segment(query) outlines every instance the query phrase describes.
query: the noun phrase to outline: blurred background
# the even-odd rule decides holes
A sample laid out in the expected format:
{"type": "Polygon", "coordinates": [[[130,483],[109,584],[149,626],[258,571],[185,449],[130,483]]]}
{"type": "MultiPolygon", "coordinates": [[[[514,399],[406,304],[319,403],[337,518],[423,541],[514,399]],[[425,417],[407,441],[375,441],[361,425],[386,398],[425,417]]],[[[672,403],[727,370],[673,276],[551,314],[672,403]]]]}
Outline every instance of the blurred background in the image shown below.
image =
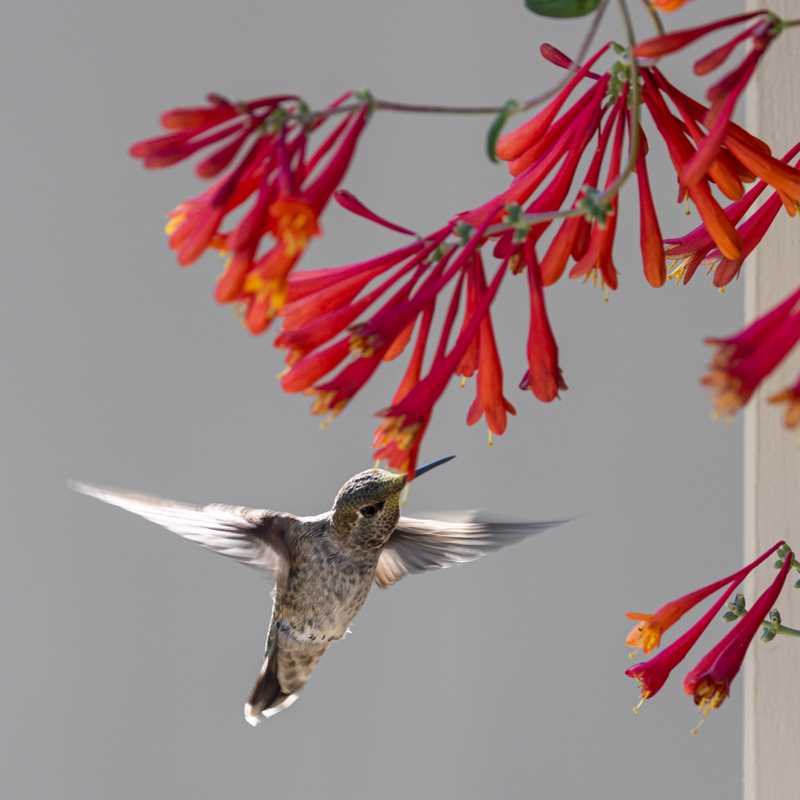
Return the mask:
{"type": "MultiPolygon", "coordinates": [[[[371,415],[391,397],[398,372],[384,371],[325,433],[308,413],[308,399],[280,394],[275,378],[283,364],[268,335],[253,339],[210,295],[222,263],[212,254],[187,271],[178,269],[161,233],[166,211],[199,189],[189,167],[147,174],[125,154],[130,141],[154,134],[161,109],[198,102],[209,89],[242,99],[290,89],[319,106],[348,88],[368,87],[380,97],[415,102],[494,103],[543,91],[562,75],[536,51],[545,39],[575,54],[588,21],[547,21],[526,13],[520,0],[299,3],[234,0],[225,3],[79,0],[68,4],[18,4],[2,32],[4,293],[1,319],[4,455],[0,485],[6,529],[0,579],[3,639],[2,794],[14,798],[207,798],[267,795],[284,798],[451,798],[696,797],[730,799],[740,792],[740,686],[697,738],[688,734],[698,715],[676,679],[637,717],[630,713],[638,695],[626,669],[626,610],[648,610],[740,564],[741,431],[709,420],[709,401],[697,383],[708,356],[702,337],[736,330],[742,317],[742,285],[719,295],[701,273],[689,287],[648,288],[640,272],[635,188],[625,190],[616,252],[622,287],[607,303],[589,286],[563,279],[547,296],[570,390],[548,407],[513,388],[524,369],[527,288],[507,280],[495,317],[509,395],[520,413],[489,450],[484,427],[463,425],[473,390],[452,386],[440,403],[423,447],[422,460],[456,452],[458,459],[415,487],[407,511],[474,506],[525,517],[584,516],[569,526],[469,566],[405,580],[389,592],[374,591],[347,640],[331,648],[295,707],[254,731],[242,719],[242,704],[260,664],[269,600],[268,581],[135,518],[68,492],[66,477],[147,490],[178,499],[240,503],[310,513],[325,510],[344,479],[370,464],[371,415]]],[[[485,120],[384,115],[373,118],[345,184],[370,206],[407,225],[426,231],[506,185],[505,172],[484,157],[485,120]]],[[[395,245],[394,236],[331,207],[303,266],[318,267],[362,259],[395,245]]],[[[695,226],[674,203],[674,176],[661,147],[649,163],[667,236],[695,226]]],[[[680,28],[741,5],[705,0],[670,18],[680,28]]],[[[676,57],[668,65],[677,84],[696,92],[688,58],[676,57]]],[[[613,4],[600,35],[622,37],[613,4]]],[[[647,18],[637,15],[638,31],[650,36],[647,18]]]]}

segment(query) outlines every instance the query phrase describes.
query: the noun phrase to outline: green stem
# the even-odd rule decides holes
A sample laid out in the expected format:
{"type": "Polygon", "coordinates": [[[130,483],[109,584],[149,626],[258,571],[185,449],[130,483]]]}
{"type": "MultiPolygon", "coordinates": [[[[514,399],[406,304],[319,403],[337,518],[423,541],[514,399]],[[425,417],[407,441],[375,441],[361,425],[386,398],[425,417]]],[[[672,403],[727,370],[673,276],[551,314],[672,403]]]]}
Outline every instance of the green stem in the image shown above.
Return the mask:
{"type": "Polygon", "coordinates": [[[628,82],[633,113],[630,148],[628,160],[624,169],[613,183],[603,192],[603,199],[609,201],[615,197],[635,169],[638,161],[641,138],[640,124],[641,116],[641,104],[638,65],[634,53],[636,41],[634,28],[626,0],[619,0],[620,9],[625,25],[628,43],[628,53],[630,61],[630,77],[628,82]]]}
{"type": "MultiPolygon", "coordinates": [[[[800,629],[798,629],[787,626],[781,624],[774,629],[777,634],[780,634],[795,637],[800,637],[800,629]]],[[[770,624],[770,628],[771,626],[770,622],[766,624],[770,624]]]]}

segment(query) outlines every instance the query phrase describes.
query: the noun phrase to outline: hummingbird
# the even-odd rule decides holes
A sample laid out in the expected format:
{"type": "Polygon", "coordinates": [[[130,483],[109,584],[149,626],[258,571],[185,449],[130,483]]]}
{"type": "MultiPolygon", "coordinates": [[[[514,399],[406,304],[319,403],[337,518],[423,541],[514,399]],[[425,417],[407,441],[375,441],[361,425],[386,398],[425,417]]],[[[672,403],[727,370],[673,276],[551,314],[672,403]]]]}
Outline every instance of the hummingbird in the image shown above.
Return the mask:
{"type": "Polygon", "coordinates": [[[223,504],[194,505],[83,483],[70,483],[75,490],[138,515],[208,549],[266,573],[273,577],[272,605],[262,666],[244,709],[245,719],[253,726],[293,705],[329,645],[345,635],[374,583],[386,589],[405,576],[468,562],[568,520],[512,522],[488,519],[475,512],[457,512],[437,518],[401,517],[400,508],[408,482],[455,458],[449,455],[417,469],[411,477],[375,467],[355,474],[339,490],[329,511],[313,516],[297,516],[290,513],[223,504]]]}

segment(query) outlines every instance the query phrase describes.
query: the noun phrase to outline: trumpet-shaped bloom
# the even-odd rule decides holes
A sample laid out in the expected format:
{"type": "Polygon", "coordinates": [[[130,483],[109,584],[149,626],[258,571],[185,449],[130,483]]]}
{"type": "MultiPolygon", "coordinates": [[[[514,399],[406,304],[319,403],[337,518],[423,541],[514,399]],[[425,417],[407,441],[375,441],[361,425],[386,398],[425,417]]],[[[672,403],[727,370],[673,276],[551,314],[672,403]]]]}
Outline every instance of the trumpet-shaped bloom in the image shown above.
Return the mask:
{"type": "Polygon", "coordinates": [[[719,707],[729,694],[730,686],[740,669],[747,650],[767,614],[775,603],[784,585],[793,561],[793,554],[789,551],[780,570],[772,582],[735,626],[715,647],[711,649],[684,678],[684,691],[693,697],[695,704],[699,706],[704,715],[719,707]]]}
{"type": "MultiPolygon", "coordinates": [[[[133,144],[129,152],[150,168],[170,166],[203,151],[212,151],[195,166],[199,178],[218,178],[207,191],[182,203],[170,214],[166,230],[180,265],[194,263],[208,248],[215,248],[227,256],[225,267],[214,293],[218,302],[243,304],[245,325],[254,334],[264,331],[286,301],[288,277],[312,239],[321,233],[319,218],[348,169],[369,113],[368,104],[346,114],[314,151],[307,154],[308,140],[328,117],[309,117],[298,97],[287,95],[268,97],[243,103],[233,103],[213,94],[206,106],[173,109],[162,115],[162,125],[172,133],[133,144]],[[249,206],[230,230],[221,230],[230,216],[249,202],[249,206]]],[[[349,96],[349,92],[329,107],[331,111],[349,96]]]]}
{"type": "Polygon", "coordinates": [[[629,618],[641,620],[640,624],[631,631],[626,642],[629,646],[640,647],[647,653],[659,646],[663,633],[687,612],[708,597],[726,586],[724,591],[706,613],[681,636],[652,658],[634,665],[624,672],[639,683],[641,700],[649,699],[661,689],[672,671],[687,655],[736,589],[752,571],[782,546],[783,542],[778,542],[743,568],[719,580],[663,605],[653,614],[627,614],[629,618]]]}
{"type": "Polygon", "coordinates": [[[790,352],[800,339],[800,288],[774,308],[735,334],[722,338],[711,338],[706,341],[717,349],[702,383],[710,387],[714,393],[715,410],[722,416],[731,416],[743,406],[762,382],[790,352]]]}

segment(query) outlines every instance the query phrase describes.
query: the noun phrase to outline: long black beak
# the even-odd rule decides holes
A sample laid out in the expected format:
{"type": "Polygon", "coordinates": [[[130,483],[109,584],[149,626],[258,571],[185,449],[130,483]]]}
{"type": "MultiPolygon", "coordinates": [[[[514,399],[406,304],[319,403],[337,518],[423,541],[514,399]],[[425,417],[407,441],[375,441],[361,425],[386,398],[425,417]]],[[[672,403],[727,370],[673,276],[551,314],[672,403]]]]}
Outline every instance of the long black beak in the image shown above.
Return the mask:
{"type": "Polygon", "coordinates": [[[450,455],[436,460],[416,469],[412,478],[413,480],[441,465],[453,460],[456,456],[450,455]]]}

